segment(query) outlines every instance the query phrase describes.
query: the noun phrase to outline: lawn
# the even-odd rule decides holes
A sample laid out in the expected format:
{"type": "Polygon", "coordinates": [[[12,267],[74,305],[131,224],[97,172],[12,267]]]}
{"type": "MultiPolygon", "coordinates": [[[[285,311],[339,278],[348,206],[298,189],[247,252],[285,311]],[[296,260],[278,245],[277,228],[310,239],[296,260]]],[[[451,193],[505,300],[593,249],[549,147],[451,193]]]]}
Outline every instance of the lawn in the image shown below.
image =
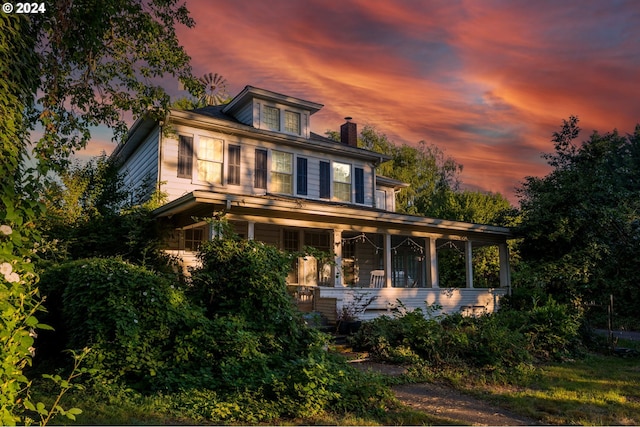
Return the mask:
{"type": "Polygon", "coordinates": [[[475,381],[457,382],[459,387],[476,395],[525,416],[540,420],[543,424],[568,425],[640,425],[640,358],[622,358],[614,356],[591,355],[581,360],[539,367],[535,373],[526,380],[515,381],[509,384],[500,384],[475,381]]]}

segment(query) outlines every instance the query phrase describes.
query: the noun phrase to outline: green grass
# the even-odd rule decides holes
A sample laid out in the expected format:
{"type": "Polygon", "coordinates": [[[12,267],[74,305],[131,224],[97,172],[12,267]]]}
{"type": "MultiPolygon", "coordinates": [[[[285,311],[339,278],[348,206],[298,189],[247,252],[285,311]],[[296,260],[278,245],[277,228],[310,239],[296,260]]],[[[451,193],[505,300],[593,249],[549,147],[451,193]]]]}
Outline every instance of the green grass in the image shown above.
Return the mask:
{"type": "Polygon", "coordinates": [[[471,392],[477,396],[491,401],[522,415],[539,420],[544,424],[603,425],[640,425],[640,359],[636,358],[623,359],[613,356],[592,355],[581,360],[550,365],[539,368],[536,374],[528,379],[501,384],[470,380],[466,382],[456,381],[459,387],[471,392]]]}

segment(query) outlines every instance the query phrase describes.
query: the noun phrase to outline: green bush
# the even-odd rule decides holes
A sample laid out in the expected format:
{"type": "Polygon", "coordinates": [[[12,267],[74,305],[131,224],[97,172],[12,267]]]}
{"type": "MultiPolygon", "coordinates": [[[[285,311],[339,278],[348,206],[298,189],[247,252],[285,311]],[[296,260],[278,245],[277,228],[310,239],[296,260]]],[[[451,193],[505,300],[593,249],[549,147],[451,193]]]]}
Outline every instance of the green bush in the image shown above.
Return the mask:
{"type": "Polygon", "coordinates": [[[93,350],[85,360],[87,367],[97,369],[99,373],[94,379],[104,382],[123,381],[131,387],[148,390],[177,388],[185,383],[203,383],[214,375],[211,369],[202,369],[212,364],[208,361],[215,343],[211,340],[210,322],[204,317],[202,310],[189,304],[182,291],[162,277],[144,268],[113,258],[95,258],[70,262],[43,272],[41,280],[43,292],[48,295],[49,319],[57,331],[49,340],[61,343],[56,349],[92,347],[93,350]],[[199,372],[189,372],[193,367],[199,372]]]}
{"type": "Polygon", "coordinates": [[[176,409],[208,422],[243,423],[272,422],[277,419],[312,418],[327,412],[372,412],[393,405],[393,396],[379,378],[357,372],[341,359],[326,352],[327,336],[307,326],[287,293],[284,280],[289,260],[286,255],[270,247],[254,242],[215,240],[203,246],[201,257],[204,267],[193,270],[193,283],[185,291],[152,271],[114,258],[78,260],[47,270],[42,276],[43,291],[49,296],[49,317],[57,329],[50,341],[61,342],[57,349],[93,347],[84,364],[99,371],[92,381],[102,393],[109,394],[109,390],[131,389],[147,394],[156,392],[173,393],[176,409]]]}
{"type": "Polygon", "coordinates": [[[426,363],[432,366],[450,366],[465,365],[486,368],[510,368],[534,361],[559,360],[574,354],[580,347],[579,336],[580,316],[568,307],[549,299],[544,304],[535,306],[528,310],[503,309],[494,314],[477,317],[464,317],[458,313],[434,318],[420,309],[388,317],[381,317],[365,323],[352,338],[354,347],[370,351],[376,357],[396,363],[426,363]]]}

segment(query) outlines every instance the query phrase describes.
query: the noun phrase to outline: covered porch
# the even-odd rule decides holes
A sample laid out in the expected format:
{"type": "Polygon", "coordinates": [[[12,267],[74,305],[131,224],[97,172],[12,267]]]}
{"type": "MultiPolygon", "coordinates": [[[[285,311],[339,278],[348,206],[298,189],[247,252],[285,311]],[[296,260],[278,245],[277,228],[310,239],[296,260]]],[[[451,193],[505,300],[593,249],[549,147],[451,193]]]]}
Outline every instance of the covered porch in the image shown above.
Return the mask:
{"type": "Polygon", "coordinates": [[[344,307],[364,298],[373,301],[357,313],[360,319],[369,319],[382,314],[388,314],[401,303],[407,309],[423,308],[427,305],[435,304],[442,307],[441,312],[460,312],[471,315],[494,311],[499,305],[500,298],[508,292],[510,285],[509,255],[507,241],[511,234],[506,228],[411,216],[371,209],[328,203],[308,202],[263,196],[245,197],[240,200],[229,194],[198,192],[207,194],[191,194],[171,209],[165,208],[163,213],[182,233],[182,240],[174,249],[180,252],[181,246],[185,260],[193,255],[198,235],[202,239],[213,238],[213,232],[205,222],[194,222],[192,218],[223,211],[229,223],[240,237],[264,242],[286,251],[306,253],[293,263],[287,282],[303,311],[319,311],[330,321],[335,321],[344,307]],[[474,258],[487,251],[493,260],[493,268],[486,269],[484,260],[482,275],[474,267],[474,258]]]}

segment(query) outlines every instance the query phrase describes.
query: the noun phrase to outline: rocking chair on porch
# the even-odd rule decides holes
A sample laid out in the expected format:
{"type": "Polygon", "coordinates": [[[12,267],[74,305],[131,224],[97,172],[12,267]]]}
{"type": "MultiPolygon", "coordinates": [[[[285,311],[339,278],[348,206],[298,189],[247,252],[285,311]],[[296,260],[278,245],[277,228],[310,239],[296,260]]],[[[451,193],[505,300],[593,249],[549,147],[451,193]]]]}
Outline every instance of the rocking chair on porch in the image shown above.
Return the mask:
{"type": "Polygon", "coordinates": [[[369,287],[372,288],[381,288],[385,287],[385,277],[384,270],[372,270],[371,273],[370,279],[370,283],[369,287]]]}

